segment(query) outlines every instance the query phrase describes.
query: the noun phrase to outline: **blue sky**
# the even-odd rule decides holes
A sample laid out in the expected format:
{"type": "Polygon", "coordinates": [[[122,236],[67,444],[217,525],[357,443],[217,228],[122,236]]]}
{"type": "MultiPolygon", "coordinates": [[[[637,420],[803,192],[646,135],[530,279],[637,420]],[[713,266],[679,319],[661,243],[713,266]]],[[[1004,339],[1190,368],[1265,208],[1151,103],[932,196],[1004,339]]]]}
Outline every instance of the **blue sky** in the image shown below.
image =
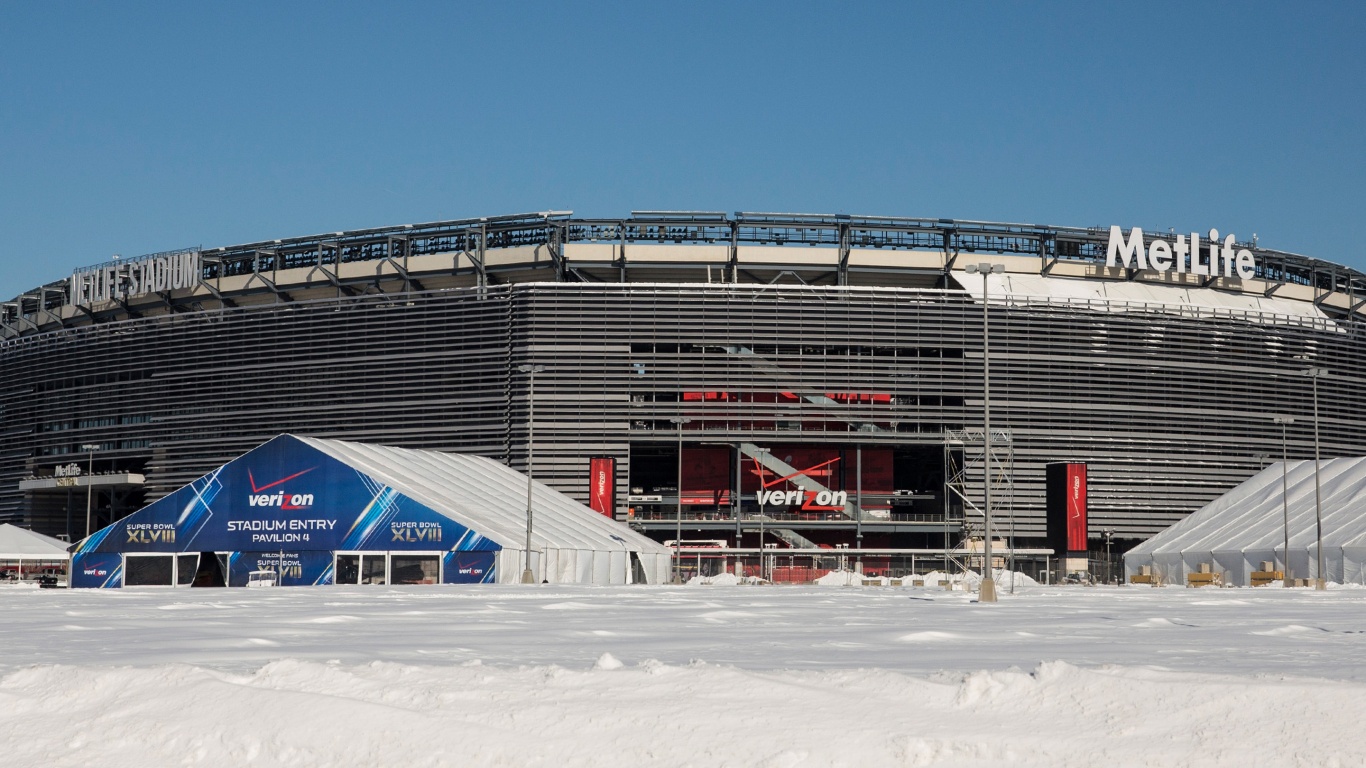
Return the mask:
{"type": "Polygon", "coordinates": [[[0,15],[0,295],[8,297],[108,257],[449,218],[556,209],[592,216],[624,216],[634,209],[833,212],[1232,232],[1277,247],[1366,269],[1356,230],[1365,218],[1366,14],[1361,3],[900,3],[476,4],[376,3],[9,3],[0,15]]]}

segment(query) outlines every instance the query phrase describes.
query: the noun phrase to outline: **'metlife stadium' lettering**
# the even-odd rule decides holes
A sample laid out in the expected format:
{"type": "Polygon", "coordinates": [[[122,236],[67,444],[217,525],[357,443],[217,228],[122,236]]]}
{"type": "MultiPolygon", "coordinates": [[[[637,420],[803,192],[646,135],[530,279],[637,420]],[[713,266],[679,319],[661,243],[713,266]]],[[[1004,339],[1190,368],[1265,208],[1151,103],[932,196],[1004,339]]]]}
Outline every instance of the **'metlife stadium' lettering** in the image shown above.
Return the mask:
{"type": "Polygon", "coordinates": [[[1166,271],[1175,273],[1232,278],[1235,274],[1242,279],[1253,279],[1256,265],[1249,249],[1234,249],[1235,236],[1229,233],[1220,246],[1218,229],[1209,230],[1208,261],[1201,261],[1201,239],[1199,234],[1192,232],[1188,243],[1185,235],[1177,235],[1174,242],[1155,238],[1146,248],[1142,228],[1133,227],[1126,242],[1120,226],[1114,225],[1110,230],[1107,252],[1106,267],[1122,266],[1127,269],[1166,271]]]}
{"type": "Polygon", "coordinates": [[[163,292],[193,287],[200,283],[202,272],[200,251],[195,250],[176,253],[158,254],[73,272],[69,282],[68,303],[72,305],[89,305],[98,302],[130,298],[153,292],[163,292]]]}

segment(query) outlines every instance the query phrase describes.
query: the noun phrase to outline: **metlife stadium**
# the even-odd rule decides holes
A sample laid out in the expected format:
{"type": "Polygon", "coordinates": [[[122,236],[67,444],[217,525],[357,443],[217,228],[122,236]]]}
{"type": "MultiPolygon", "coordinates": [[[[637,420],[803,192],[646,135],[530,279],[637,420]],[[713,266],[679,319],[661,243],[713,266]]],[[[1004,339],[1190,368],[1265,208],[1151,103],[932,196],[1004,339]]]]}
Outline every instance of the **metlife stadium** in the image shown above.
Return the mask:
{"type": "Polygon", "coordinates": [[[1313,458],[1315,385],[1323,456],[1366,454],[1363,328],[1366,276],[1340,265],[1264,248],[1212,230],[1182,234],[1115,227],[1074,228],[951,220],[753,213],[638,212],[621,219],[586,219],[553,212],[390,227],[159,254],[86,268],[0,305],[0,518],[78,540],[85,533],[88,494],[92,531],[175,490],[279,433],[481,455],[499,460],[654,537],[756,547],[759,541],[799,549],[847,546],[874,554],[943,546],[981,532],[984,473],[984,347],[988,341],[992,489],[1002,537],[1008,525],[1025,546],[1044,541],[1046,464],[1085,463],[1092,540],[1148,538],[1280,458],[1283,427],[1290,458],[1313,458]]]}

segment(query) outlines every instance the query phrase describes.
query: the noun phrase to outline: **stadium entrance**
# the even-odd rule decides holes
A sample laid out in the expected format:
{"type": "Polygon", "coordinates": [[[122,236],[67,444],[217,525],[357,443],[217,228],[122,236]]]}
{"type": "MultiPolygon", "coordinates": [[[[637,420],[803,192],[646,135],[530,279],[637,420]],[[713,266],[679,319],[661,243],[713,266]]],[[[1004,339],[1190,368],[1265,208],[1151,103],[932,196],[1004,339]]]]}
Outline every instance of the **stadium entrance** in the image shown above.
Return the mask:
{"type": "Polygon", "coordinates": [[[770,543],[799,548],[833,548],[839,546],[926,546],[931,536],[941,545],[946,526],[956,532],[961,528],[962,504],[945,497],[945,453],[942,445],[876,448],[842,445],[780,444],[762,446],[752,443],[681,446],[657,443],[632,443],[629,473],[628,517],[634,525],[658,540],[673,539],[726,540],[732,547],[761,547],[770,543]]]}

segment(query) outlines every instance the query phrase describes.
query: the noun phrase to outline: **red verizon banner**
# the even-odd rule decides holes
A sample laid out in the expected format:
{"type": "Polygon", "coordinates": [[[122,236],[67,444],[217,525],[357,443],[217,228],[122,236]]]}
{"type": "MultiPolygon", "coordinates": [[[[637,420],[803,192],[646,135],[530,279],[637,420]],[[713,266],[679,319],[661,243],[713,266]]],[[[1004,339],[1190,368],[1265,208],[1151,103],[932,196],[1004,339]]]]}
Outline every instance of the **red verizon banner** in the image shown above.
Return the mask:
{"type": "Polygon", "coordinates": [[[1067,550],[1073,552],[1086,552],[1088,547],[1087,494],[1087,465],[1080,463],[1069,463],[1067,467],[1066,479],[1067,501],[1067,550]]]}
{"type": "Polygon", "coordinates": [[[614,515],[615,499],[615,459],[608,457],[590,459],[590,507],[601,514],[610,517],[614,515]]]}

